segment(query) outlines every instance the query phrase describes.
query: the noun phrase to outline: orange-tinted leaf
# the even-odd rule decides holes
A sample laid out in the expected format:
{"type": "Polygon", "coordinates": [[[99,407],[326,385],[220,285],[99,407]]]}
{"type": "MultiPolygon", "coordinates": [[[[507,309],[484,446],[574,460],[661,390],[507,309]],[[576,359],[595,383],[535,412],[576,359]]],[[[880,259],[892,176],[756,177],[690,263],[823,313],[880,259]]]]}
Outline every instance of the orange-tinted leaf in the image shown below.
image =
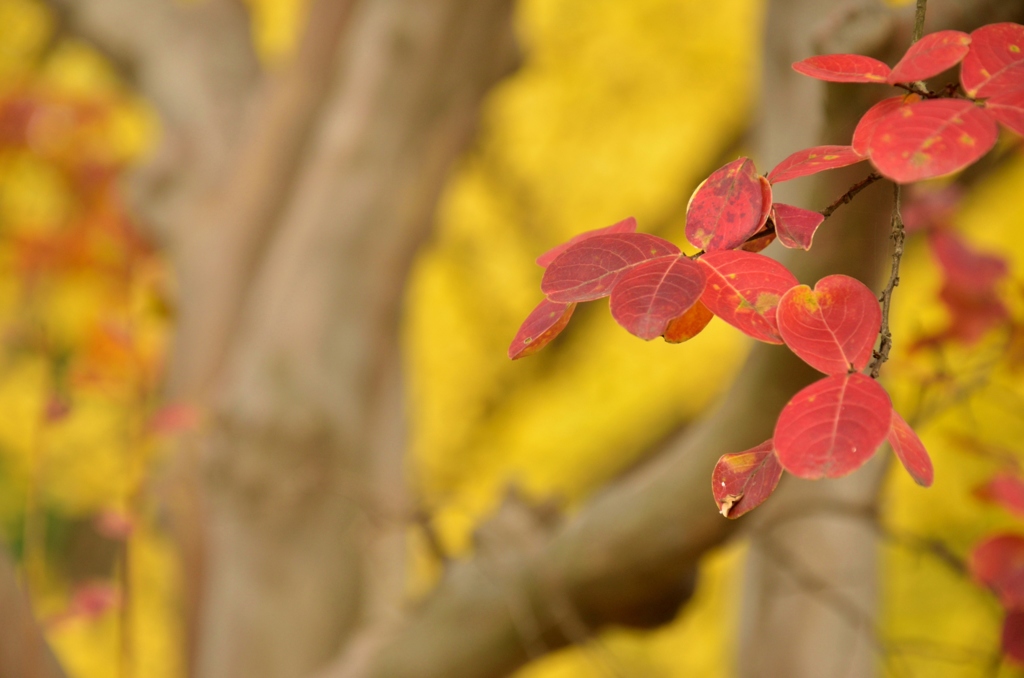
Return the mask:
{"type": "Polygon", "coordinates": [[[689,202],[686,213],[686,238],[695,246],[708,251],[731,249],[737,247],[758,230],[762,213],[762,186],[754,164],[747,158],[738,158],[715,171],[696,189],[689,202]]]}
{"type": "Polygon", "coordinates": [[[892,415],[891,428],[887,436],[894,453],[911,476],[920,485],[930,488],[934,479],[934,469],[929,456],[922,442],[906,421],[893,408],[892,415]]]}
{"type": "Polygon", "coordinates": [[[561,302],[589,301],[609,295],[616,282],[627,271],[638,264],[653,258],[680,253],[679,247],[665,240],[651,235],[639,233],[616,233],[593,236],[571,245],[549,264],[542,279],[541,289],[550,300],[561,302]]]}
{"type": "Polygon", "coordinates": [[[959,63],[969,51],[971,36],[959,31],[947,30],[926,35],[910,47],[902,59],[894,67],[888,78],[889,84],[908,83],[926,79],[939,74],[959,63]]]}
{"type": "Polygon", "coordinates": [[[837,82],[885,83],[890,72],[890,68],[885,63],[869,57],[853,54],[817,55],[792,64],[793,69],[799,73],[821,80],[837,82]]]}
{"type": "Polygon", "coordinates": [[[1005,473],[1001,473],[994,477],[984,485],[978,489],[977,496],[997,504],[1016,515],[1024,516],[1024,479],[1017,476],[1005,473]]]}
{"type": "Polygon", "coordinates": [[[628,217],[628,218],[610,226],[581,233],[575,236],[568,241],[554,247],[546,252],[536,259],[536,263],[545,269],[557,256],[576,243],[591,237],[598,235],[616,233],[628,233],[635,232],[637,228],[637,223],[634,217],[628,217]]]}
{"type": "Polygon", "coordinates": [[[952,287],[970,293],[986,293],[1009,274],[1008,262],[1002,257],[977,251],[972,248],[956,233],[946,230],[936,230],[929,235],[929,245],[934,256],[942,268],[947,280],[952,287]]]}
{"type": "Polygon", "coordinates": [[[700,264],[707,267],[707,285],[701,299],[711,312],[755,339],[769,343],[782,344],[776,321],[776,309],[783,294],[798,283],[795,277],[780,263],[763,255],[740,251],[708,252],[698,260],[700,264]]]}
{"type": "Polygon", "coordinates": [[[932,99],[901,107],[878,122],[868,145],[868,153],[876,167],[883,175],[899,183],[908,183],[950,174],[969,166],[990,150],[998,138],[998,128],[993,119],[970,101],[955,99],[932,99]]]}
{"type": "Polygon", "coordinates": [[[684,255],[662,257],[645,262],[635,267],[621,277],[613,289],[609,301],[610,310],[614,319],[629,332],[645,340],[650,340],[665,333],[670,321],[681,316],[697,302],[705,287],[706,277],[704,269],[684,255]]]}
{"type": "Polygon", "coordinates": [[[712,476],[713,493],[720,512],[727,518],[737,518],[762,504],[775,489],[782,475],[783,470],[774,453],[772,439],[744,452],[723,455],[716,464],[712,476]]]}
{"type": "Polygon", "coordinates": [[[667,343],[682,343],[698,335],[713,319],[714,315],[699,299],[686,313],[670,321],[663,336],[667,343]]]}
{"type": "MultiPolygon", "coordinates": [[[[996,120],[1017,134],[1024,137],[1024,89],[1022,89],[991,97],[986,101],[984,110],[996,120]]],[[[1021,69],[1021,77],[1024,78],[1024,69],[1021,69]]]]}
{"type": "Polygon", "coordinates": [[[1000,599],[1003,605],[1008,608],[1024,608],[1024,537],[1014,534],[1000,534],[988,538],[976,546],[970,556],[969,567],[973,577],[980,583],[992,589],[1000,599]]]}
{"type": "Polygon", "coordinates": [[[866,157],[856,152],[852,146],[827,145],[809,148],[798,151],[787,157],[768,173],[768,180],[772,183],[778,183],[813,174],[830,169],[843,167],[863,161],[866,157]]]}
{"type": "Polygon", "coordinates": [[[877,382],[859,373],[828,376],[806,387],[795,395],[783,409],[776,424],[774,439],[776,453],[784,469],[798,476],[809,479],[841,477],[853,472],[874,455],[890,429],[892,408],[889,396],[877,382]]]}
{"type": "Polygon", "coordinates": [[[1008,610],[1003,626],[1001,638],[1002,650],[1005,656],[1018,664],[1024,664],[1024,609],[1008,610]]]}
{"type": "Polygon", "coordinates": [[[813,290],[805,284],[793,287],[780,300],[777,312],[777,321],[780,333],[787,346],[798,356],[814,368],[827,374],[842,374],[863,369],[871,359],[873,346],[881,325],[881,309],[873,293],[860,281],[844,275],[832,275],[820,279],[813,290]]]}
{"type": "Polygon", "coordinates": [[[870,141],[878,124],[882,119],[900,108],[922,100],[916,94],[906,96],[898,96],[885,99],[877,103],[867,110],[858,123],[853,135],[851,144],[855,151],[864,156],[868,155],[870,141]]]}
{"type": "Polygon", "coordinates": [[[772,209],[772,218],[780,243],[788,248],[810,249],[815,232],[824,220],[822,213],[812,211],[781,203],[775,203],[772,209]]]}
{"type": "Polygon", "coordinates": [[[972,40],[968,54],[964,57],[961,69],[961,81],[968,94],[972,97],[990,97],[1024,88],[1024,26],[1012,23],[998,23],[982,26],[970,34],[972,40]]]}
{"type": "Polygon", "coordinates": [[[538,304],[521,325],[508,350],[509,358],[513,360],[531,355],[539,351],[551,341],[566,327],[576,306],[575,302],[571,303],[553,302],[546,299],[538,304]]]}
{"type": "Polygon", "coordinates": [[[760,220],[759,219],[757,230],[764,228],[770,213],[773,202],[773,192],[771,184],[767,177],[758,175],[761,188],[761,194],[762,198],[761,203],[762,210],[760,220]]]}

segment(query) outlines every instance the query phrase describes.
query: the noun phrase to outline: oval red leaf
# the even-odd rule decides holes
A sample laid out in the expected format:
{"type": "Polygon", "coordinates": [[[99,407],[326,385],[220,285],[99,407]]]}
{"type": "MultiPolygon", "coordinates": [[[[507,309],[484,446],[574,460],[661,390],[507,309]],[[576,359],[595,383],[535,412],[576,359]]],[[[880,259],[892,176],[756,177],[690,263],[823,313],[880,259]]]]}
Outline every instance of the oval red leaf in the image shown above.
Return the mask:
{"type": "Polygon", "coordinates": [[[1024,608],[1024,537],[1013,534],[1002,534],[988,538],[976,546],[970,557],[969,568],[974,578],[980,583],[992,589],[1007,608],[1024,608]]]}
{"type": "Polygon", "coordinates": [[[826,374],[841,374],[851,371],[858,371],[866,367],[872,356],[872,348],[881,325],[881,311],[877,300],[871,290],[858,280],[844,275],[833,275],[820,279],[813,290],[804,284],[792,288],[781,298],[777,312],[777,321],[780,333],[786,345],[798,356],[814,368],[826,374]]]}
{"type": "Polygon", "coordinates": [[[737,247],[758,230],[762,211],[762,186],[753,162],[746,158],[740,158],[716,170],[696,189],[689,202],[686,213],[686,238],[695,246],[708,251],[731,249],[737,247]]]}
{"type": "Polygon", "coordinates": [[[896,456],[914,480],[920,485],[930,488],[934,479],[934,472],[931,460],[922,442],[907,422],[893,408],[891,427],[887,438],[896,456]]]}
{"type": "Polygon", "coordinates": [[[635,267],[621,277],[610,294],[610,310],[614,319],[629,332],[645,340],[650,340],[664,334],[670,321],[681,316],[697,302],[705,286],[706,275],[701,267],[683,254],[650,260],[635,267]]]}
{"type": "Polygon", "coordinates": [[[872,161],[882,174],[899,183],[908,183],[941,176],[961,170],[976,161],[991,149],[998,137],[998,126],[984,111],[968,100],[935,99],[922,101],[898,109],[878,122],[870,141],[868,152],[872,161]]]}
{"type": "Polygon", "coordinates": [[[571,245],[553,260],[547,268],[541,282],[541,289],[551,301],[568,302],[593,300],[609,295],[617,280],[627,271],[638,264],[654,258],[680,253],[679,248],[672,243],[652,235],[636,233],[599,234],[571,245]]]}
{"type": "Polygon", "coordinates": [[[1014,91],[1024,88],[1024,26],[1013,23],[998,23],[984,26],[971,33],[972,42],[961,68],[961,81],[968,94],[972,97],[989,97],[1014,91]]]}
{"type": "Polygon", "coordinates": [[[783,470],[774,453],[772,439],[760,445],[744,452],[723,455],[716,464],[712,476],[713,493],[721,514],[728,518],[738,518],[763,503],[776,488],[782,475],[783,470]]]}
{"type": "Polygon", "coordinates": [[[910,47],[902,59],[893,68],[887,80],[891,84],[913,82],[926,79],[939,74],[954,66],[962,60],[968,52],[971,38],[968,34],[959,31],[947,30],[926,35],[910,47]]]}
{"type": "Polygon", "coordinates": [[[1019,664],[1024,664],[1024,610],[1009,610],[1004,622],[1001,639],[1003,653],[1010,659],[1019,664]]]}
{"type": "Polygon", "coordinates": [[[861,118],[854,132],[851,144],[855,151],[864,156],[868,155],[870,141],[879,122],[885,117],[900,108],[922,100],[916,94],[906,96],[899,96],[885,99],[872,106],[861,118]]]}
{"type": "MultiPolygon", "coordinates": [[[[1017,134],[1024,136],[1024,89],[999,95],[986,100],[984,110],[996,120],[1017,134]]],[[[1020,78],[1024,79],[1024,70],[1022,70],[1020,78]]]]}
{"type": "Polygon", "coordinates": [[[555,302],[545,299],[532,311],[520,327],[508,350],[509,357],[513,360],[531,355],[544,347],[560,333],[567,325],[575,308],[576,304],[555,302]]]}
{"type": "Polygon", "coordinates": [[[776,453],[784,469],[802,478],[810,479],[841,477],[853,472],[874,455],[890,429],[892,407],[888,394],[877,382],[859,373],[831,376],[814,383],[797,393],[782,410],[776,425],[774,439],[776,453]]]}
{"type": "Polygon", "coordinates": [[[571,246],[579,242],[598,235],[618,233],[631,233],[636,231],[637,227],[637,223],[634,217],[628,217],[628,218],[610,226],[581,233],[575,236],[568,241],[554,247],[543,254],[536,259],[536,263],[541,267],[545,268],[559,255],[571,246]]]}
{"type": "Polygon", "coordinates": [[[813,237],[817,229],[825,219],[821,213],[812,211],[781,203],[775,203],[772,208],[772,218],[779,241],[787,248],[810,250],[813,237]]]}
{"type": "Polygon", "coordinates": [[[1003,473],[997,475],[977,490],[976,494],[983,499],[997,504],[1009,511],[1019,516],[1024,516],[1024,479],[1017,476],[1003,473]]]}
{"type": "Polygon", "coordinates": [[[885,83],[890,72],[890,68],[885,63],[869,57],[853,54],[833,54],[816,56],[794,63],[791,67],[799,73],[821,80],[834,82],[885,83]]]}
{"type": "Polygon", "coordinates": [[[701,299],[711,312],[751,337],[768,343],[781,344],[782,340],[776,322],[776,309],[783,294],[798,283],[795,277],[780,263],[763,255],[741,251],[708,252],[698,262],[707,268],[707,285],[701,299]]]}
{"type": "Polygon", "coordinates": [[[778,183],[813,174],[826,170],[843,167],[863,161],[868,158],[856,152],[852,146],[827,145],[809,148],[798,151],[790,155],[769,172],[768,179],[771,183],[778,183]]]}
{"type": "Polygon", "coordinates": [[[710,322],[714,316],[711,312],[699,299],[691,308],[682,315],[670,321],[663,336],[667,343],[682,343],[698,335],[710,322]]]}

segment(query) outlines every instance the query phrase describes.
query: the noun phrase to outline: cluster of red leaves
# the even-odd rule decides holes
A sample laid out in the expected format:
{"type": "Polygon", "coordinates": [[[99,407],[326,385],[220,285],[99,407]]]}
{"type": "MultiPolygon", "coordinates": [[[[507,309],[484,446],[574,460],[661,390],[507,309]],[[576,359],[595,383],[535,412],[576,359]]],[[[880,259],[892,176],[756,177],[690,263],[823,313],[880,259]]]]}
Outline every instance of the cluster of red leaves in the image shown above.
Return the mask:
{"type": "Polygon", "coordinates": [[[869,158],[881,174],[899,183],[909,183],[950,174],[971,165],[987,153],[998,140],[998,122],[1024,136],[1024,25],[1001,23],[981,27],[969,35],[958,31],[942,31],[925,36],[910,47],[902,59],[892,68],[877,60],[862,55],[838,54],[811,57],[792,65],[796,72],[829,82],[884,83],[900,87],[911,93],[882,100],[866,112],[855,130],[851,145],[833,153],[847,157],[850,163],[869,158]],[[940,74],[956,65],[961,64],[960,87],[948,88],[949,96],[941,97],[924,89],[920,81],[940,74]]]}

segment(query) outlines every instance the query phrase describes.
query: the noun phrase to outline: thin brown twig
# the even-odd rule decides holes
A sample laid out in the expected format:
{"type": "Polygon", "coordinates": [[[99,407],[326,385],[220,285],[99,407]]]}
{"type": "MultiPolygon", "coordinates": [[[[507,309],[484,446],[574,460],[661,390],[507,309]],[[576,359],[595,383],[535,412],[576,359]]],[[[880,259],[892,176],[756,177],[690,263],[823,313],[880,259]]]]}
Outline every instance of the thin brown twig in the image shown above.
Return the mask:
{"type": "Polygon", "coordinates": [[[900,210],[900,188],[899,184],[894,184],[894,201],[892,215],[890,237],[893,241],[892,265],[888,282],[881,295],[879,300],[882,306],[882,320],[879,332],[880,341],[870,366],[870,377],[877,380],[882,366],[888,359],[892,344],[892,340],[889,319],[893,291],[899,283],[899,271],[904,248],[905,235],[903,222],[900,210]]]}
{"type": "Polygon", "coordinates": [[[860,192],[872,184],[883,178],[878,172],[873,172],[864,179],[851,187],[850,189],[822,211],[820,213],[826,220],[841,206],[849,203],[860,192]]]}

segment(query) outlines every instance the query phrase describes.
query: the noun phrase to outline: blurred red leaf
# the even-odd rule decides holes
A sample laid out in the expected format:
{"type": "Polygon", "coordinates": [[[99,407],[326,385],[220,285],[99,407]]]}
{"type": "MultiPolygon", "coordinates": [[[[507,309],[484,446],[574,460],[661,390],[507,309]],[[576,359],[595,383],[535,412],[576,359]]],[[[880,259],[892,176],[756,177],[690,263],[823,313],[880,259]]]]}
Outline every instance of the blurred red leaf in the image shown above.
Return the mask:
{"type": "Polygon", "coordinates": [[[567,325],[576,306],[575,302],[571,303],[553,302],[546,299],[540,302],[521,325],[508,350],[508,357],[513,360],[531,355],[539,351],[557,336],[567,325]]]}
{"type": "Polygon", "coordinates": [[[922,442],[906,421],[893,408],[892,415],[891,428],[887,436],[894,453],[911,476],[920,485],[930,488],[934,479],[934,469],[929,456],[922,442]]]}
{"type": "Polygon", "coordinates": [[[979,488],[976,493],[980,498],[997,504],[1016,515],[1024,516],[1024,479],[1007,473],[1000,473],[979,488]]]}
{"type": "Polygon", "coordinates": [[[980,583],[992,589],[1000,599],[1004,606],[1011,609],[1024,607],[1024,537],[1014,534],[998,534],[984,540],[976,546],[970,556],[969,567],[973,577],[980,583]]]}
{"type": "Polygon", "coordinates": [[[947,227],[951,222],[959,206],[963,196],[963,188],[957,184],[950,184],[939,188],[924,188],[920,186],[915,186],[902,207],[901,211],[906,233],[910,234],[922,231],[947,227]]]}
{"type": "Polygon", "coordinates": [[[783,409],[776,424],[774,439],[776,453],[784,469],[802,478],[811,479],[841,477],[853,472],[874,455],[890,429],[892,408],[889,396],[877,382],[859,373],[828,376],[806,387],[795,395],[783,409]]]}
{"type": "Polygon", "coordinates": [[[776,309],[783,294],[798,283],[795,277],[780,263],[763,255],[740,251],[708,252],[697,261],[708,269],[707,285],[701,299],[710,311],[746,334],[761,341],[778,344],[782,343],[776,320],[776,309]]]}
{"type": "Polygon", "coordinates": [[[868,155],[870,141],[879,122],[885,117],[899,109],[921,100],[921,96],[913,95],[899,96],[884,99],[867,110],[858,123],[854,131],[851,144],[855,151],[864,156],[868,155]]]}
{"type": "Polygon", "coordinates": [[[1001,637],[1002,650],[1006,657],[1019,664],[1024,664],[1024,610],[1009,610],[1004,621],[1001,637]]]}
{"type": "Polygon", "coordinates": [[[774,490],[781,478],[783,470],[773,450],[773,441],[769,440],[745,452],[722,455],[713,469],[712,482],[713,493],[721,514],[728,518],[738,518],[763,503],[774,490]]]}
{"type": "Polygon", "coordinates": [[[670,321],[681,316],[697,302],[705,288],[706,276],[704,269],[684,255],[673,255],[647,261],[633,268],[622,276],[613,288],[609,302],[611,314],[616,321],[629,332],[646,341],[665,334],[670,321]]]}
{"type": "Polygon", "coordinates": [[[984,98],[1006,93],[1024,88],[1024,26],[1013,23],[997,23],[980,27],[970,34],[972,40],[968,54],[964,57],[961,69],[961,82],[969,96],[984,98]]]}
{"type": "Polygon", "coordinates": [[[767,178],[773,184],[791,180],[797,178],[807,176],[830,169],[839,168],[860,162],[867,159],[864,155],[859,154],[852,146],[828,145],[813,147],[797,151],[786,158],[770,171],[767,178]]]}
{"type": "Polygon", "coordinates": [[[885,83],[891,69],[884,63],[870,57],[853,54],[833,54],[814,56],[795,63],[791,66],[797,72],[810,77],[831,82],[872,83],[885,83]]]}
{"type": "Polygon", "coordinates": [[[682,343],[698,335],[707,325],[713,319],[714,315],[699,299],[691,308],[682,315],[670,321],[663,336],[667,343],[682,343]]]}
{"type": "Polygon", "coordinates": [[[993,119],[972,102],[958,99],[934,99],[922,101],[900,108],[879,120],[868,144],[868,154],[878,170],[887,177],[899,183],[908,183],[950,174],[969,166],[990,150],[998,139],[998,128],[993,119]]]}
{"type": "Polygon", "coordinates": [[[753,162],[741,157],[718,169],[699,185],[691,197],[686,212],[686,238],[695,246],[708,251],[731,249],[737,247],[758,230],[762,213],[762,185],[753,162]]]}
{"type": "Polygon", "coordinates": [[[781,203],[775,203],[772,208],[772,219],[775,225],[775,230],[781,244],[788,248],[810,249],[815,232],[824,220],[821,213],[781,203]]]}
{"type": "Polygon", "coordinates": [[[549,264],[542,279],[541,288],[550,300],[561,302],[589,301],[609,295],[616,282],[626,271],[642,262],[662,256],[681,253],[679,248],[670,242],[652,235],[637,233],[613,233],[593,236],[571,245],[549,264]]]}
{"type": "MultiPolygon", "coordinates": [[[[991,97],[985,103],[984,110],[996,120],[1004,125],[1017,134],[1024,136],[1024,89],[1023,89],[991,97]]],[[[1019,75],[1024,79],[1024,67],[1019,75]]]]}
{"type": "Polygon", "coordinates": [[[159,435],[174,435],[194,430],[199,427],[202,417],[200,410],[192,404],[180,402],[166,404],[154,413],[150,419],[147,427],[149,432],[159,435]]]}
{"type": "Polygon", "coordinates": [[[780,334],[786,345],[798,356],[814,368],[826,374],[838,374],[862,370],[871,359],[873,346],[881,325],[881,309],[873,293],[860,281],[844,275],[833,275],[820,279],[813,290],[807,285],[794,286],[780,300],[776,316],[780,334]]]}
{"type": "Polygon", "coordinates": [[[541,267],[545,268],[559,255],[571,246],[579,242],[598,235],[618,233],[631,233],[636,231],[637,227],[637,223],[634,217],[629,217],[610,226],[581,233],[575,236],[568,241],[554,247],[543,254],[536,259],[536,263],[541,267]]]}
{"type": "Polygon", "coordinates": [[[929,234],[929,243],[932,253],[941,267],[949,284],[958,289],[970,293],[986,293],[1009,274],[1009,263],[1002,257],[977,251],[967,244],[965,240],[954,232],[947,230],[937,230],[929,234]]]}
{"type": "Polygon", "coordinates": [[[901,83],[908,83],[926,79],[939,74],[954,66],[962,60],[968,52],[972,37],[960,31],[944,30],[924,36],[910,47],[902,59],[893,68],[887,80],[890,84],[901,83]]]}

